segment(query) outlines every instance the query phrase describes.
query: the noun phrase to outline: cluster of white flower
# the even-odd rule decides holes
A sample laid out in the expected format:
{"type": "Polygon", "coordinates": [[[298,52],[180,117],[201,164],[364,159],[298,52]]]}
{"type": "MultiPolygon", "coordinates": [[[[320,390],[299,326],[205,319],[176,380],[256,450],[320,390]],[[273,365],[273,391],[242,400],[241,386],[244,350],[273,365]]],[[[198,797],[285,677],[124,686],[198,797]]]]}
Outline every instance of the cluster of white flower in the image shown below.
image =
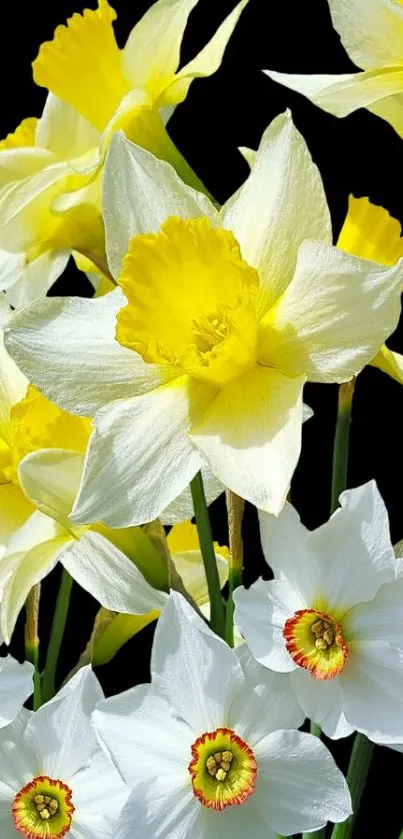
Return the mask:
{"type": "MultiPolygon", "coordinates": [[[[157,0],[118,49],[113,30],[115,14],[107,0],[98,0],[98,8],[74,15],[41,49],[33,65],[35,82],[49,91],[42,117],[26,120],[0,144],[0,639],[10,645],[20,611],[26,604],[26,663],[0,658],[0,839],[174,839],[263,839],[322,830],[329,821],[346,826],[333,839],[349,839],[358,804],[319,733],[336,740],[357,732],[354,749],[368,755],[349,767],[366,773],[372,742],[403,751],[403,563],[392,548],[387,511],[374,481],[345,491],[348,438],[336,447],[333,495],[341,503],[326,524],[310,532],[286,499],[300,452],[302,423],[312,413],[301,401],[305,382],[339,383],[339,422],[347,427],[356,376],[370,363],[403,384],[403,357],[383,345],[399,321],[403,280],[403,246],[398,222],[366,199],[353,199],[336,247],[321,176],[288,112],[275,118],[263,134],[258,151],[243,148],[251,173],[220,209],[174,145],[165,124],[195,78],[214,74],[247,0],[241,0],[198,56],[178,71],[182,35],[196,0],[157,0]],[[157,619],[151,662],[151,682],[106,700],[92,667],[109,661],[129,638],[157,619]],[[100,603],[93,633],[76,669],[57,693],[55,675],[73,579],[100,603]],[[241,526],[244,500],[258,508],[263,552],[274,579],[242,586],[241,526]],[[38,665],[40,584],[59,562],[64,568],[43,673],[38,665]],[[71,256],[94,284],[94,298],[44,298],[71,256]],[[212,541],[207,505],[227,490],[230,549],[212,541]],[[312,734],[298,731],[308,717],[312,734]],[[33,711],[23,707],[33,692],[33,711]]],[[[398,0],[329,0],[333,20],[350,55],[365,71],[336,78],[271,75],[341,117],[364,104],[403,134],[403,8],[398,0]]]]}

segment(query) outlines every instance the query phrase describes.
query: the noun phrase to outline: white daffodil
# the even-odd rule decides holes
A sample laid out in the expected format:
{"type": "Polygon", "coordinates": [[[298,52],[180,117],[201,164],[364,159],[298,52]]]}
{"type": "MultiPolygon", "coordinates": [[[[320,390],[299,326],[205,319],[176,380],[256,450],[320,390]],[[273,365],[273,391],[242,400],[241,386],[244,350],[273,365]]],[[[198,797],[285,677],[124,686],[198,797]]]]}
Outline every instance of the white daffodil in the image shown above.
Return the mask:
{"type": "Polygon", "coordinates": [[[346,73],[337,75],[325,74],[308,75],[281,73],[270,70],[265,71],[270,78],[308,97],[312,102],[335,116],[343,117],[363,107],[390,123],[399,135],[403,137],[403,8],[399,0],[328,0],[333,23],[350,58],[363,72],[346,73]]]}
{"type": "Polygon", "coordinates": [[[128,795],[128,790],[118,773],[99,746],[90,721],[92,711],[104,695],[97,679],[89,668],[83,668],[53,699],[34,713],[23,710],[14,722],[0,733],[0,831],[2,839],[16,839],[19,835],[31,839],[96,839],[115,839],[118,817],[128,795]]]}
{"type": "Polygon", "coordinates": [[[29,698],[33,691],[33,677],[34,667],[28,662],[20,663],[10,656],[4,658],[0,658],[0,729],[10,724],[17,716],[21,710],[25,701],[29,698]]]}
{"type": "Polygon", "coordinates": [[[173,593],[156,630],[151,663],[152,684],[139,686],[99,704],[92,718],[99,737],[132,792],[120,818],[116,839],[135,839],[146,836],[150,839],[207,838],[233,839],[246,835],[255,839],[318,829],[329,821],[342,822],[350,813],[350,799],[346,783],[327,749],[314,737],[291,730],[301,723],[301,714],[290,690],[289,676],[270,673],[255,662],[244,644],[236,653],[212,633],[180,595],[173,593]]]}
{"type": "Polygon", "coordinates": [[[306,379],[324,382],[347,381],[373,358],[385,338],[393,331],[399,317],[402,264],[386,267],[348,255],[332,246],[330,220],[321,178],[288,114],[278,117],[264,133],[253,170],[242,187],[218,213],[207,198],[184,185],[171,166],[131,143],[121,134],[114,137],[108,156],[104,186],[104,214],[109,265],[121,288],[94,301],[55,299],[35,304],[19,313],[8,330],[7,348],[32,381],[59,405],[78,414],[95,416],[83,480],[72,517],[78,523],[102,520],[114,528],[153,520],[181,492],[205,463],[223,484],[258,507],[276,514],[281,511],[300,452],[303,386],[306,379]]]}
{"type": "Polygon", "coordinates": [[[378,742],[403,741],[403,579],[398,578],[396,561],[390,538],[387,512],[374,481],[354,490],[344,492],[340,497],[341,506],[323,526],[312,532],[304,528],[295,510],[288,503],[278,519],[261,513],[260,522],[263,550],[275,576],[272,582],[257,581],[249,590],[237,589],[235,593],[235,619],[255,658],[266,667],[282,672],[289,672],[296,697],[307,716],[322,726],[325,733],[334,739],[348,735],[356,729],[378,742]]]}
{"type": "Polygon", "coordinates": [[[193,79],[211,75],[219,68],[227,43],[248,0],[242,0],[223,22],[209,43],[195,58],[178,71],[181,43],[188,17],[199,0],[158,0],[131,31],[124,49],[118,49],[113,29],[116,13],[106,0],[99,0],[97,10],[85,9],[82,14],[75,13],[65,24],[57,27],[53,40],[42,44],[33,65],[34,81],[50,92],[41,119],[26,118],[0,145],[0,290],[7,290],[13,305],[20,307],[36,297],[42,297],[62,272],[73,249],[88,256],[96,264],[105,263],[103,226],[101,215],[101,172],[108,143],[115,130],[123,129],[129,138],[172,163],[184,179],[201,187],[200,183],[169,137],[164,124],[178,104],[185,99],[193,79]]]}

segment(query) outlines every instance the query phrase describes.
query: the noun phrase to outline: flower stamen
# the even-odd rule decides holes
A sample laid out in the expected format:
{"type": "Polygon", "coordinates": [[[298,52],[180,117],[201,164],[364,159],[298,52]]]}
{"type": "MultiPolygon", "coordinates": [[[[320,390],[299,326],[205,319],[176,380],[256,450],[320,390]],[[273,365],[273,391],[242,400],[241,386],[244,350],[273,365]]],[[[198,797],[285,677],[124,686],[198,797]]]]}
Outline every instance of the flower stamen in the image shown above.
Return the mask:
{"type": "Polygon", "coordinates": [[[286,621],[283,631],[287,650],[297,665],[309,670],[313,678],[321,680],[334,678],[342,672],[348,653],[348,647],[342,635],[341,625],[332,617],[324,613],[311,609],[295,611],[294,616],[286,621]]]}
{"type": "Polygon", "coordinates": [[[257,766],[253,752],[247,744],[230,729],[220,728],[212,732],[207,732],[197,739],[192,748],[192,758],[189,767],[194,794],[202,805],[213,810],[220,811],[231,805],[241,805],[254,791],[256,782],[257,766]]]}

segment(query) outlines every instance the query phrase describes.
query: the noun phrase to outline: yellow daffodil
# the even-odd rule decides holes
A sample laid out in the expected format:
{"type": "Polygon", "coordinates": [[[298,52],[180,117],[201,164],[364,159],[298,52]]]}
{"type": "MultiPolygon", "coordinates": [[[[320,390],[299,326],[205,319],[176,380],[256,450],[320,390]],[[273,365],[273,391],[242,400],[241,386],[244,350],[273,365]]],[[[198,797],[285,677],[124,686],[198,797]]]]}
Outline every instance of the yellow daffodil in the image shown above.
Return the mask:
{"type": "Polygon", "coordinates": [[[277,118],[264,133],[253,168],[245,183],[218,213],[207,197],[184,185],[171,166],[131,143],[121,134],[115,135],[108,154],[105,176],[104,211],[109,265],[121,288],[95,300],[57,299],[34,303],[16,316],[8,330],[7,348],[33,383],[65,410],[94,417],[94,429],[87,452],[84,475],[71,519],[78,524],[101,520],[116,528],[155,519],[206,463],[223,484],[258,507],[276,514],[281,510],[300,451],[303,382],[344,382],[370,362],[399,320],[403,264],[387,267],[349,255],[332,245],[330,220],[321,177],[288,113],[277,118]]]}
{"type": "Polygon", "coordinates": [[[212,75],[220,65],[225,48],[247,0],[241,0],[202,51],[189,63],[178,71],[181,43],[188,16],[199,0],[158,0],[133,29],[123,50],[117,46],[113,29],[116,13],[106,0],[99,0],[97,10],[85,9],[82,14],[76,13],[63,25],[57,27],[53,40],[43,44],[33,64],[34,80],[50,92],[41,119],[27,118],[0,145],[0,290],[7,290],[14,306],[21,307],[31,300],[44,295],[63,270],[72,250],[82,253],[98,264],[104,260],[103,226],[100,211],[101,171],[109,139],[117,129],[123,129],[128,137],[174,165],[184,179],[201,185],[170,139],[164,125],[177,104],[184,100],[193,79],[212,75]]]}
{"type": "Polygon", "coordinates": [[[337,75],[323,74],[308,75],[281,73],[270,70],[265,71],[270,78],[306,96],[314,103],[335,116],[343,117],[363,107],[390,123],[399,135],[403,137],[403,6],[400,0],[328,0],[333,23],[350,58],[363,72],[346,73],[337,75]]]}
{"type": "MultiPolygon", "coordinates": [[[[384,265],[394,265],[403,255],[403,242],[400,223],[381,207],[373,204],[365,197],[357,199],[350,195],[347,215],[337,243],[338,247],[347,252],[365,259],[376,261],[384,265]]],[[[384,372],[397,381],[403,384],[403,356],[383,345],[370,363],[384,372]]]]}

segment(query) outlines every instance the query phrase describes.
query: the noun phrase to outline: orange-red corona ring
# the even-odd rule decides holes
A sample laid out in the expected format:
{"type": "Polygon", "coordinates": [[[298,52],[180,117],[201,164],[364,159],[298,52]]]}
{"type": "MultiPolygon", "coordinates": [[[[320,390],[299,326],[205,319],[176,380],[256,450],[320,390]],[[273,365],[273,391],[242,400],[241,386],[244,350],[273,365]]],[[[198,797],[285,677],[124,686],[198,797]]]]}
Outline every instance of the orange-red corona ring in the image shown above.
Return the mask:
{"type": "Polygon", "coordinates": [[[194,794],[202,805],[220,812],[229,806],[242,804],[255,790],[257,771],[256,759],[251,748],[237,735],[231,729],[219,728],[212,732],[207,732],[200,736],[192,746],[192,759],[188,767],[191,777],[194,794]]]}
{"type": "Polygon", "coordinates": [[[72,792],[68,786],[61,781],[47,776],[38,776],[21,789],[15,798],[12,807],[12,814],[15,829],[28,839],[60,839],[66,835],[70,829],[74,807],[72,800],[72,792]]]}
{"type": "Polygon", "coordinates": [[[339,675],[343,670],[348,653],[348,647],[342,636],[342,630],[340,624],[330,616],[322,612],[312,609],[295,611],[294,616],[286,621],[283,631],[287,650],[293,659],[299,666],[309,670],[313,678],[320,680],[332,679],[339,675]]]}

